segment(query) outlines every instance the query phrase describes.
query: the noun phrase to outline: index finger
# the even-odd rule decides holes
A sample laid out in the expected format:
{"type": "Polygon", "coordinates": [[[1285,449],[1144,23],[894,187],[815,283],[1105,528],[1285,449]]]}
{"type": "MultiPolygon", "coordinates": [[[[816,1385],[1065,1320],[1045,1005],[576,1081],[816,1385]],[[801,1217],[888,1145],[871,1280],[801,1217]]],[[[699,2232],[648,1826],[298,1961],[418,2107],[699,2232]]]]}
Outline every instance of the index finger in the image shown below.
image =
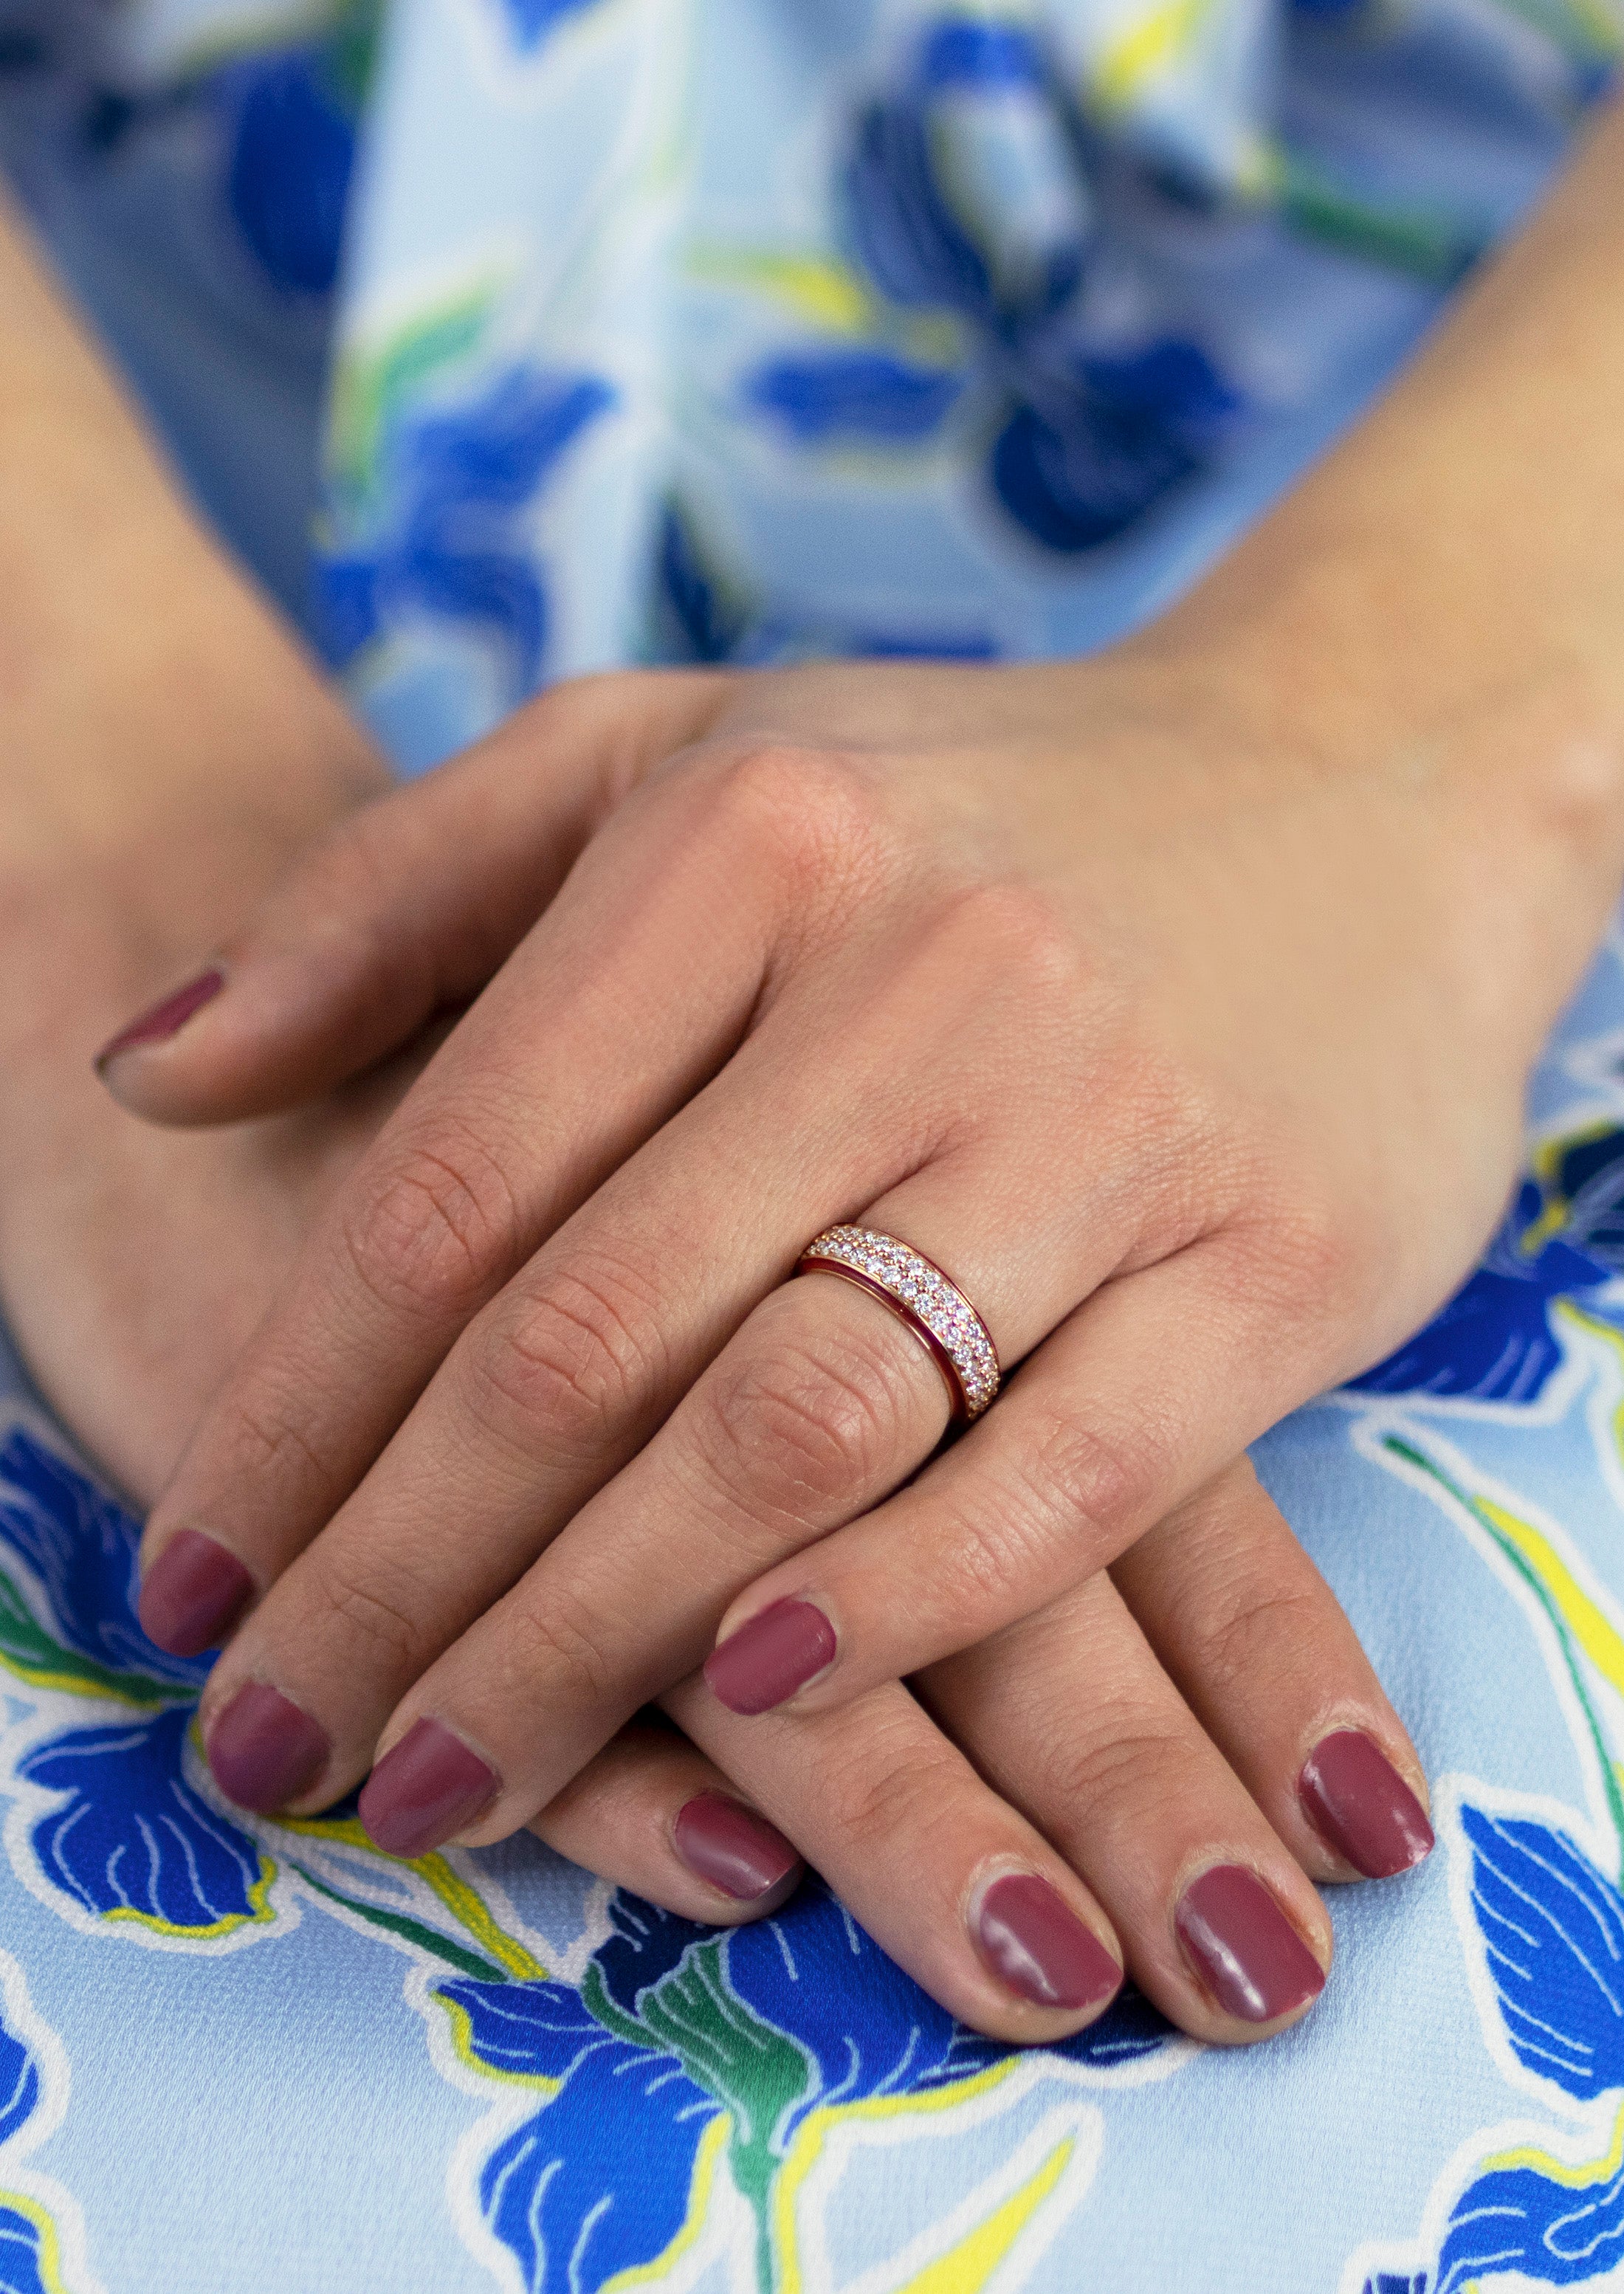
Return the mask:
{"type": "MultiPolygon", "coordinates": [[[[669,780],[610,824],[518,950],[436,1056],[316,1227],[283,1297],[225,1383],[150,1518],[143,1545],[143,1625],[160,1647],[191,1655],[214,1645],[303,1549],[362,1479],[468,1322],[585,1198],[721,1066],[749,1020],[770,954],[776,896],[773,857],[741,808],[720,808],[669,780]]],[[[648,1392],[612,1434],[632,1446],[662,1397],[648,1392]]]]}

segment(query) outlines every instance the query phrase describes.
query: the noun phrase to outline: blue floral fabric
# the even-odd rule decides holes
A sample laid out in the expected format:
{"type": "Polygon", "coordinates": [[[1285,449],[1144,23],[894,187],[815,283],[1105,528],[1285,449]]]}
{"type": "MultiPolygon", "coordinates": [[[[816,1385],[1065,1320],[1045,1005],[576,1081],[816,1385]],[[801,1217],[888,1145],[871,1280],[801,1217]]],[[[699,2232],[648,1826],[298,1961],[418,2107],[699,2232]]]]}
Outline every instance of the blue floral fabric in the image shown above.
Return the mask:
{"type": "Polygon", "coordinates": [[[1302,1411],[1258,1447],[1261,1473],[1341,1597],[1414,1733],[1432,1779],[1440,1849],[1402,1882],[1329,1892],[1338,1950],[1332,1986],[1298,2030],[1245,2054],[1197,2049],[1133,1993],[1062,2047],[1014,2052],[956,2027],[814,1883],[773,1921],[731,1933],[703,1930],[590,1880],[525,1836],[499,1849],[396,1862],[373,1850],[350,1809],[277,1825],[224,1804],[199,1755],[192,1717],[204,1668],[153,1651],[133,1615],[136,1529],[0,1363],[0,2294],[604,2294],[637,2286],[713,2294],[1204,2293],[1231,2283],[1275,2294],[1448,2294],[1620,2284],[1624,2267],[1624,927],[1607,947],[1535,1080],[1527,1180],[1481,1269],[1425,1330],[1356,1386],[1302,1411]]]}
{"type": "Polygon", "coordinates": [[[1018,657],[1097,647],[1163,606],[1354,415],[1424,329],[1449,289],[1528,206],[1620,50],[1620,0],[0,0],[0,157],[161,425],[205,506],[308,627],[401,765],[415,769],[472,738],[544,680],[631,661],[788,661],[815,655],[1018,657]]]}
{"type": "MultiPolygon", "coordinates": [[[[954,2027],[816,1886],[760,1928],[712,1934],[608,1890],[525,1840],[401,1864],[374,1851],[349,1810],[277,1826],[221,1802],[191,1721],[201,1675],[145,1644],[131,1606],[136,1528],[0,1363],[0,2294],[597,2294],[639,2286],[724,2294],[1418,2294],[1624,2283],[1624,948],[1612,940],[1538,1072],[1525,1181],[1482,1266],[1425,1331],[1259,1446],[1261,1472],[1351,1612],[1434,1777],[1440,1851],[1402,1883],[1334,1893],[1336,1978],[1301,2030],[1245,2055],[1197,2050],[1131,1994],[1069,2046],[1016,2054],[954,2027]]],[[[0,159],[212,517],[320,644],[404,769],[432,764],[548,679],[616,662],[903,655],[1009,658],[1098,646],[1164,605],[1359,409],[1543,183],[1620,45],[1609,0],[0,0],[0,159]]]]}

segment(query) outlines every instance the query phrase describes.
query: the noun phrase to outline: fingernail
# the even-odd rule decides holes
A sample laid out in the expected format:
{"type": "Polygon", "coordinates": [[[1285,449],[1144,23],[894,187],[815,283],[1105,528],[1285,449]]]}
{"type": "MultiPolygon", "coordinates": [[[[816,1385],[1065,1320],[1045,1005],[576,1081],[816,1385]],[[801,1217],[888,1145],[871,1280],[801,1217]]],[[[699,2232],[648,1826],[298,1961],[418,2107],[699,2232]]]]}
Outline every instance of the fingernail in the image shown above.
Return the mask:
{"type": "Polygon", "coordinates": [[[115,1059],[129,1050],[165,1041],[174,1036],[188,1020],[217,995],[225,984],[224,974],[218,967],[212,967],[148,1009],[117,1034],[100,1051],[93,1063],[98,1074],[115,1059]]]}
{"type": "Polygon", "coordinates": [[[795,1849],[771,1824],[734,1800],[716,1792],[706,1792],[690,1800],[679,1811],[673,1824],[674,1843],[681,1859],[698,1876],[730,1897],[743,1902],[758,1899],[778,1885],[800,1860],[795,1849]]]}
{"type": "Polygon", "coordinates": [[[1298,1777],[1297,1794],[1308,1820],[1334,1850],[1368,1878],[1393,1876],[1420,1863],[1435,1845],[1435,1834],[1419,1801],[1370,1737],[1354,1729],[1328,1734],[1314,1749],[1298,1777]]]}
{"type": "Polygon", "coordinates": [[[176,1656],[192,1657],[221,1645],[253,1594],[254,1582],[243,1564],[212,1537],[190,1527],[173,1535],[141,1582],[137,1614],[143,1631],[157,1647],[176,1656]]]}
{"type": "Polygon", "coordinates": [[[1035,1875],[1006,1875],[994,1881],[981,1897],[973,1919],[974,1938],[983,1958],[1001,1981],[1020,1997],[1044,2007],[1070,2010],[1104,2004],[1122,1985],[1122,1970],[1091,1930],[1074,1914],[1050,1883],[1035,1875]]]}
{"type": "Polygon", "coordinates": [[[720,1645],[705,1663],[704,1676],[711,1690],[730,1711],[744,1715],[759,1715],[790,1698],[832,1662],[837,1647],[834,1629],[820,1609],[804,1601],[783,1598],[758,1613],[720,1645]]]}
{"type": "Polygon", "coordinates": [[[1264,1884],[1248,1868],[1225,1865],[1211,1868],[1188,1885],[1174,1914],[1177,1934],[1195,1967],[1225,2012],[1253,2023],[1275,2020],[1317,1997],[1325,1986],[1325,1973],[1264,1884]]]}
{"type": "Polygon", "coordinates": [[[427,1854],[470,1824],[490,1803],[500,1789],[500,1780],[491,1767],[437,1719],[420,1719],[374,1769],[358,1800],[358,1812],[372,1842],[387,1853],[410,1859],[427,1854]]]}
{"type": "Polygon", "coordinates": [[[261,1814],[273,1814],[311,1788],[330,1755],[329,1741],[318,1723],[277,1690],[261,1683],[246,1683],[219,1715],[208,1735],[206,1748],[209,1767],[223,1792],[237,1805],[261,1814]]]}

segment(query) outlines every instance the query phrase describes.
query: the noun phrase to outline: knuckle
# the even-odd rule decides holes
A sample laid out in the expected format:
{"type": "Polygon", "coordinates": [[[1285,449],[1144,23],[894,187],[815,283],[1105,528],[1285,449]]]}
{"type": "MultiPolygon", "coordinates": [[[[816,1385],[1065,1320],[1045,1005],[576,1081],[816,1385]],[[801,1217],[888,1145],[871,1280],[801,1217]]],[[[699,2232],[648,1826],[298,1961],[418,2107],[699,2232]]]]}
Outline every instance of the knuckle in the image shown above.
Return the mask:
{"type": "Polygon", "coordinates": [[[1161,1478],[1162,1439],[1154,1426],[1142,1426],[1131,1442],[1107,1436],[1096,1425],[1068,1412],[1056,1411],[1032,1429],[1024,1453],[1024,1474],[1029,1491],[1044,1513],[1073,1538],[1080,1529],[1092,1532],[1101,1548],[1098,1559],[1108,1559],[1154,1508],[1161,1478]]]}
{"type": "Polygon", "coordinates": [[[1307,1587],[1260,1589],[1250,1583],[1236,1589],[1227,1602],[1216,1588],[1187,1623],[1194,1664],[1207,1693],[1232,1704],[1241,1695],[1253,1704],[1262,1695],[1273,1701],[1279,1689],[1283,1657],[1295,1663],[1322,1645],[1323,1602],[1307,1587]]]}
{"type": "Polygon", "coordinates": [[[1056,1805],[1067,1810],[1082,1810],[1098,1818],[1109,1810],[1130,1816],[1137,1826],[1178,1796],[1186,1771],[1186,1748],[1175,1729],[1147,1719],[1138,1721],[1126,1720],[1110,1733],[1061,1742],[1051,1754],[1047,1786],[1056,1805]]]}
{"type": "Polygon", "coordinates": [[[606,1646],[605,1621],[565,1587],[525,1586],[503,1607],[502,1654],[496,1667],[509,1704],[520,1711],[543,1695],[549,1707],[575,1713],[601,1708],[618,1686],[619,1675],[606,1646]]]}
{"type": "Polygon", "coordinates": [[[1073,991],[1083,969],[1083,951],[1075,930],[1040,887],[1016,879],[997,879],[960,886],[946,898],[940,921],[954,942],[987,967],[990,975],[1016,981],[1024,993],[1033,988],[1073,991]]]}
{"type": "Polygon", "coordinates": [[[327,1486],[331,1478],[331,1463],[306,1429],[301,1414],[289,1405],[278,1406],[263,1395],[246,1395],[233,1401],[225,1427],[225,1450],[231,1472],[252,1478],[254,1485],[286,1490],[289,1481],[327,1486]]]}
{"type": "Polygon", "coordinates": [[[748,1349],[736,1364],[719,1363],[708,1403],[699,1414],[698,1439],[708,1480],[721,1486],[733,1505],[770,1525],[777,1517],[804,1525],[809,1507],[819,1513],[873,1488],[894,1468],[903,1437],[907,1408],[902,1373],[881,1347],[845,1332],[792,1335],[785,1333],[748,1349]]]}
{"type": "Polygon", "coordinates": [[[877,822],[873,779],[854,759],[836,751],[771,742],[751,747],[730,759],[721,775],[718,793],[724,818],[752,844],[764,844],[787,868],[792,879],[823,879],[833,865],[844,869],[873,842],[877,822]]]}
{"type": "Polygon", "coordinates": [[[510,1429],[513,1424],[543,1426],[551,1444],[577,1441],[600,1452],[606,1434],[644,1413],[661,1378],[663,1360],[657,1322],[648,1299],[622,1271],[579,1263],[550,1273],[486,1319],[464,1365],[476,1420],[510,1429]]]}
{"type": "Polygon", "coordinates": [[[513,1190],[495,1158],[468,1129],[444,1127],[435,1139],[413,1142],[379,1165],[343,1217],[342,1236],[350,1264],[369,1293],[391,1312],[405,1309],[434,1316],[468,1311],[517,1254],[521,1223],[513,1190]]]}
{"type": "Polygon", "coordinates": [[[914,1841],[943,1815],[945,1806],[957,1800],[941,1757],[918,1744],[899,1744],[894,1732],[882,1732],[877,1738],[866,1730],[842,1759],[830,1761],[825,1780],[836,1824],[851,1849],[894,1857],[899,1843],[914,1841]]]}
{"type": "Polygon", "coordinates": [[[313,1594],[319,1607],[340,1622],[346,1634],[391,1675],[416,1672],[430,1653],[408,1575],[375,1551],[363,1558],[339,1547],[327,1552],[319,1542],[309,1557],[313,1594]]]}
{"type": "Polygon", "coordinates": [[[1034,1598],[1034,1588],[1051,1575],[1056,1547],[1069,1554],[1070,1538],[1056,1538],[1053,1517],[1024,1501],[1021,1492],[982,1497],[979,1502],[943,1507],[931,1571],[930,1607],[937,1614],[983,1622],[1018,1615],[1034,1598]]]}

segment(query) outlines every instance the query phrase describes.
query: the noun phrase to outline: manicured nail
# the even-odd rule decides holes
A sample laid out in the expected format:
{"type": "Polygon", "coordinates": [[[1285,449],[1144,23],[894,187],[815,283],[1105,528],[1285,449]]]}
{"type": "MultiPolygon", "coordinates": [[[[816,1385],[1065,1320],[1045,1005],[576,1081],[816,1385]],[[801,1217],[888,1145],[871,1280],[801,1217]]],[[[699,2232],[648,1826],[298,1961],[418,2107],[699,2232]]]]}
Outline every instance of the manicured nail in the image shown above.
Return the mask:
{"type": "Polygon", "coordinates": [[[795,1849],[771,1824],[734,1800],[715,1792],[705,1792],[687,1802],[679,1811],[673,1824],[674,1843],[681,1859],[698,1876],[730,1897],[741,1901],[754,1900],[776,1887],[800,1860],[795,1849]]]}
{"type": "Polygon", "coordinates": [[[1032,1874],[1000,1876],[982,1895],[973,1918],[974,1938],[983,1958],[1005,1984],[1020,1997],[1044,2007],[1070,2010],[1102,2005],[1121,1987],[1122,1970],[1091,1930],[1071,1909],[1049,1883],[1032,1874]]]}
{"type": "Polygon", "coordinates": [[[1187,1954],[1223,2010],[1245,2021],[1260,2023],[1275,2020],[1317,1997],[1325,1986],[1325,1973],[1266,1887],[1251,1870],[1236,1866],[1218,1866],[1204,1873],[1187,1888],[1177,1907],[1174,1924],[1187,1954]]]}
{"type": "Polygon", "coordinates": [[[807,1602],[782,1598],[755,1615],[718,1647],[704,1664],[704,1677],[714,1694],[732,1712],[747,1716],[765,1712],[791,1697],[832,1662],[837,1649],[834,1629],[820,1609],[807,1602]]]}
{"type": "Polygon", "coordinates": [[[117,1034],[104,1045],[93,1062],[98,1074],[125,1052],[169,1039],[225,986],[224,972],[213,966],[185,985],[148,1009],[117,1034]]]}
{"type": "Polygon", "coordinates": [[[327,1736],[312,1718],[274,1688],[250,1681],[243,1686],[218,1716],[208,1734],[206,1748],[209,1767],[223,1792],[236,1804],[257,1813],[272,1815],[310,1789],[331,1752],[327,1736]]]}
{"type": "Polygon", "coordinates": [[[1302,1767],[1296,1789],[1307,1819],[1334,1851],[1368,1878],[1391,1877],[1417,1865],[1433,1848],[1436,1835],[1419,1801],[1370,1737],[1354,1729],[1327,1734],[1302,1767]]]}
{"type": "Polygon", "coordinates": [[[425,1855],[473,1822],[500,1792],[500,1779],[487,1763],[437,1720],[422,1717],[376,1766],[358,1799],[358,1812],[371,1840],[387,1853],[410,1859],[425,1855]]]}
{"type": "Polygon", "coordinates": [[[213,1538],[188,1527],[173,1535],[143,1580],[138,1602],[138,1619],[148,1638],[159,1647],[175,1656],[192,1657],[221,1645],[253,1595],[254,1581],[242,1563],[213,1538]]]}

